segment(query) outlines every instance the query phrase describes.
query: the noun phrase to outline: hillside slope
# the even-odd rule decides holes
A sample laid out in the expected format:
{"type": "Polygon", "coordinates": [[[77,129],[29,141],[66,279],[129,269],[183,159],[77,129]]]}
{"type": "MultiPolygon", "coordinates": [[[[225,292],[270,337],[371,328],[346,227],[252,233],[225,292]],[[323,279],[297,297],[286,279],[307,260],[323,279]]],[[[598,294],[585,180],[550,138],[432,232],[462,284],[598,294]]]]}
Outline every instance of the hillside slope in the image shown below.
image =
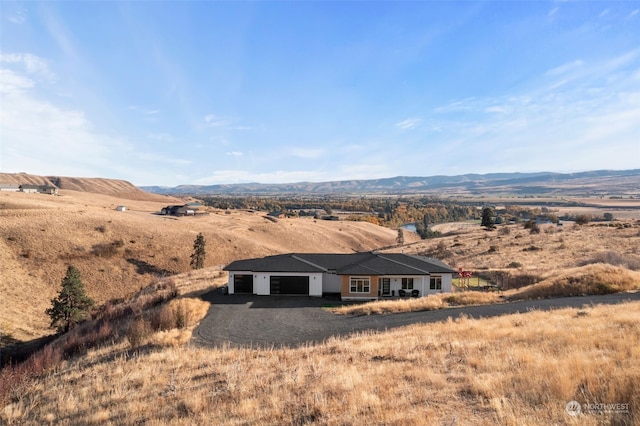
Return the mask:
{"type": "Polygon", "coordinates": [[[152,194],[144,191],[127,181],[115,179],[97,178],[84,178],[52,176],[40,176],[23,173],[0,173],[0,183],[40,185],[52,185],[62,190],[69,190],[111,195],[125,199],[155,201],[165,201],[167,197],[156,194],[152,194]]]}
{"type": "MultiPolygon", "coordinates": [[[[67,265],[72,264],[79,269],[90,296],[100,303],[113,298],[125,297],[147,285],[159,276],[188,271],[193,242],[199,231],[204,234],[207,246],[206,267],[218,267],[237,259],[289,252],[341,252],[366,251],[394,244],[398,232],[367,223],[339,222],[308,219],[284,219],[275,223],[264,218],[264,213],[238,211],[227,214],[216,210],[205,216],[178,218],[161,216],[156,214],[167,203],[127,200],[113,196],[66,190],[61,190],[58,197],[40,194],[0,193],[0,293],[4,296],[0,308],[0,327],[10,330],[17,339],[29,339],[49,333],[48,320],[44,312],[59,289],[67,265]],[[127,212],[117,212],[115,207],[126,203],[127,212]]],[[[407,242],[411,241],[412,235],[406,235],[407,242]]]]}

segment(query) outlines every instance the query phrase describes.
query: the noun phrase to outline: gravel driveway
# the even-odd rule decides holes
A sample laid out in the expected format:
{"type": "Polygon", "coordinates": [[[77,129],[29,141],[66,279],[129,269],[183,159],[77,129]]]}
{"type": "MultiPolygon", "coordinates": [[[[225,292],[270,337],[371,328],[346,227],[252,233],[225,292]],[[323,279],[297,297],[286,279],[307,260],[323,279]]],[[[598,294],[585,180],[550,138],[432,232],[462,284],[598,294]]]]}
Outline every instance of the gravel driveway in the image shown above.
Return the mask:
{"type": "Polygon", "coordinates": [[[341,302],[322,298],[299,296],[278,296],[224,295],[219,289],[202,295],[202,299],[211,303],[211,308],[194,333],[194,343],[210,346],[220,346],[226,343],[241,346],[265,347],[280,346],[297,347],[305,344],[321,342],[335,335],[343,335],[370,330],[382,331],[411,324],[443,321],[450,317],[455,318],[462,314],[475,318],[495,316],[535,310],[547,310],[568,307],[580,307],[591,304],[615,304],[630,300],[640,300],[640,292],[615,294],[602,296],[587,296],[537,300],[491,305],[463,307],[428,311],[365,316],[337,315],[327,311],[324,307],[335,305],[341,302]]]}

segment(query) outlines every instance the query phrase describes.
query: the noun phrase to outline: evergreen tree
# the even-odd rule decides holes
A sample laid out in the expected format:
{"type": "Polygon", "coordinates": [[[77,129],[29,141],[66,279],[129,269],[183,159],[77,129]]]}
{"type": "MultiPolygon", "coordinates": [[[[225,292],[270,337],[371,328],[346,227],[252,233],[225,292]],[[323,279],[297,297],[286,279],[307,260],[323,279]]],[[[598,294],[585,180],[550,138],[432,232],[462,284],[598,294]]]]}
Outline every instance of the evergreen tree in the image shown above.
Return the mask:
{"type": "Polygon", "coordinates": [[[488,230],[494,229],[495,228],[493,219],[494,213],[493,209],[489,207],[485,207],[482,212],[481,226],[486,228],[488,230]]]}
{"type": "Polygon", "coordinates": [[[52,299],[52,307],[45,311],[47,315],[51,317],[51,327],[57,327],[58,332],[67,332],[77,324],[84,320],[89,310],[94,306],[95,302],[85,294],[85,288],[80,278],[80,272],[73,266],[69,266],[65,276],[62,281],[62,289],[56,298],[52,299]]]}
{"type": "Polygon", "coordinates": [[[199,233],[194,242],[193,248],[194,250],[191,257],[190,265],[192,269],[200,269],[204,268],[204,264],[206,253],[205,245],[205,240],[203,234],[199,233]]]}
{"type": "Polygon", "coordinates": [[[396,241],[399,245],[404,245],[404,233],[402,228],[398,228],[398,232],[397,236],[396,241]]]}

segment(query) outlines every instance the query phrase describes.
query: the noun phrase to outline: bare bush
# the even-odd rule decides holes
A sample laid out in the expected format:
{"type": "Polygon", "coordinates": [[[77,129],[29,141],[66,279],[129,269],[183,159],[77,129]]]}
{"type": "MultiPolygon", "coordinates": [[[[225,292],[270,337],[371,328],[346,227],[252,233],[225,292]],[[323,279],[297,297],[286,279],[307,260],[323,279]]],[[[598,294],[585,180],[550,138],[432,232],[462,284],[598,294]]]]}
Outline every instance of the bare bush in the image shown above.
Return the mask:
{"type": "Polygon", "coordinates": [[[118,253],[120,248],[124,246],[124,242],[121,238],[120,240],[116,240],[110,243],[101,244],[97,244],[92,246],[92,250],[93,254],[99,257],[106,257],[104,258],[112,257],[118,253]]]}

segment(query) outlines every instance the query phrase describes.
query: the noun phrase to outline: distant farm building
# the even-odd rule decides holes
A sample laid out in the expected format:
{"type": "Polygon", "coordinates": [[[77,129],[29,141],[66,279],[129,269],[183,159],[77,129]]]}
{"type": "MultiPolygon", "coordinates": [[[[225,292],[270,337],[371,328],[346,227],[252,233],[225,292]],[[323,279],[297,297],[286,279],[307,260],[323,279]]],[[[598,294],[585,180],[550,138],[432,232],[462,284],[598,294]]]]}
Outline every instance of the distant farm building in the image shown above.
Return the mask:
{"type": "Polygon", "coordinates": [[[36,185],[24,184],[19,186],[19,191],[25,193],[39,193],[53,195],[58,195],[58,188],[54,186],[50,185],[36,185]]]}
{"type": "Polygon", "coordinates": [[[127,210],[126,206],[122,205],[118,206],[116,208],[117,211],[124,212],[127,210]]]}

